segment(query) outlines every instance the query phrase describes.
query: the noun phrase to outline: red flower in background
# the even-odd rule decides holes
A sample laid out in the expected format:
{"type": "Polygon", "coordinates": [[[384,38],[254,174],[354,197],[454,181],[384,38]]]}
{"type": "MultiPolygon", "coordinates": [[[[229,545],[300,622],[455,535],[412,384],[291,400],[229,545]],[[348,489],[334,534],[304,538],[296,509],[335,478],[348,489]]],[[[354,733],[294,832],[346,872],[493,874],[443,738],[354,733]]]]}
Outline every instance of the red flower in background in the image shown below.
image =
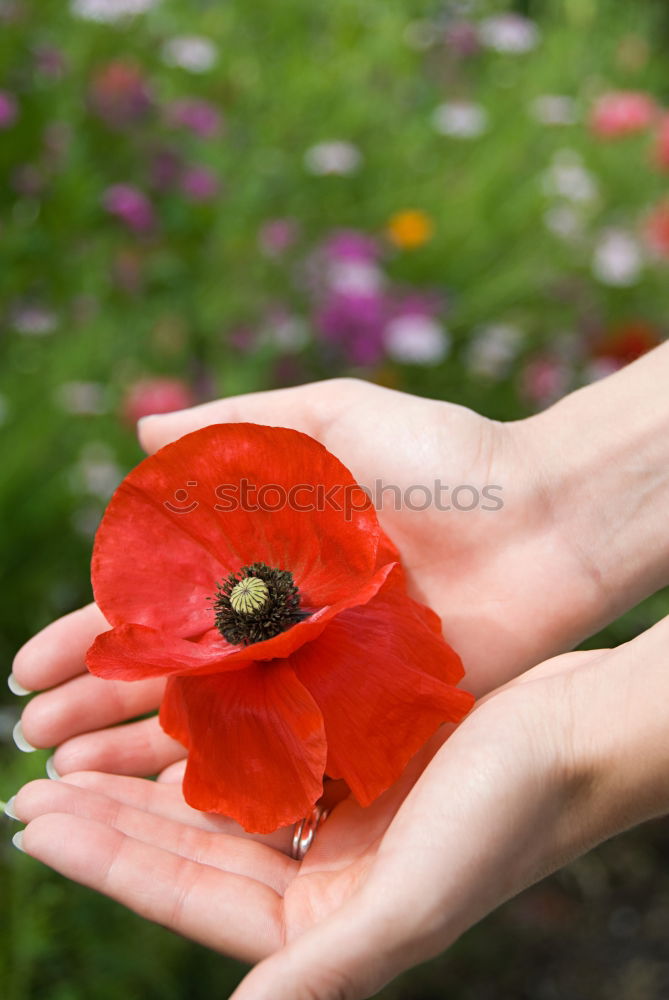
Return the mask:
{"type": "Polygon", "coordinates": [[[603,138],[618,138],[642,131],[650,126],[657,114],[657,108],[653,99],[647,93],[628,91],[605,93],[594,104],[590,118],[590,127],[595,134],[603,138]]]}
{"type": "Polygon", "coordinates": [[[144,416],[166,413],[187,408],[193,405],[194,401],[193,393],[189,386],[182,379],[156,376],[149,378],[141,379],[130,386],[123,402],[122,410],[124,418],[133,425],[144,416]]]}
{"type": "Polygon", "coordinates": [[[643,320],[633,320],[616,326],[601,336],[595,345],[592,353],[593,357],[609,359],[615,362],[621,367],[637,359],[659,344],[663,339],[662,335],[658,329],[651,324],[643,320]]]}
{"type": "Polygon", "coordinates": [[[669,170],[669,114],[664,114],[659,123],[655,137],[655,142],[653,152],[653,158],[656,167],[663,171],[669,170]]]}
{"type": "Polygon", "coordinates": [[[396,550],[381,530],[371,503],[346,468],[316,441],[296,431],[246,424],[208,426],[163,448],[132,471],[113,496],[96,537],[91,573],[96,600],[113,628],[97,637],[87,655],[87,668],[100,677],[131,680],[160,675],[169,678],[159,716],[164,729],[189,749],[183,788],[186,800],[197,809],[228,814],[250,831],[267,832],[303,817],[321,796],[324,775],[345,780],[359,803],[367,806],[399,777],[409,760],[444,721],[459,721],[472,706],[473,696],[453,686],[464,676],[459,656],[445,643],[436,614],[407,597],[396,550]]]}
{"type": "Polygon", "coordinates": [[[153,106],[152,96],[141,68],[133,62],[117,60],[109,63],[96,73],[91,83],[89,95],[89,102],[92,109],[106,124],[114,128],[123,128],[144,119],[153,106]]]}
{"type": "Polygon", "coordinates": [[[669,202],[665,201],[653,207],[645,219],[643,230],[644,240],[651,251],[658,256],[665,258],[669,257],[669,202]]]}

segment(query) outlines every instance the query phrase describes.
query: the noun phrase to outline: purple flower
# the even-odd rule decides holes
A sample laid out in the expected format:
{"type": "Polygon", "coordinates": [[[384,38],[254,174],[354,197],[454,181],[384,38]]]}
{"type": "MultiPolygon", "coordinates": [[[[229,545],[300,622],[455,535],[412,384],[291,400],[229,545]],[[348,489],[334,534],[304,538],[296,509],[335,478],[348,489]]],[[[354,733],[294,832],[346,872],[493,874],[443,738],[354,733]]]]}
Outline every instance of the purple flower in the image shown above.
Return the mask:
{"type": "Polygon", "coordinates": [[[194,201],[207,201],[212,199],[219,193],[220,187],[219,179],[215,172],[205,166],[194,166],[186,169],[181,178],[181,188],[184,194],[194,201]]]}
{"type": "Polygon", "coordinates": [[[18,106],[14,96],[5,91],[0,91],[0,129],[6,129],[12,126],[18,117],[18,106]]]}
{"type": "Polygon", "coordinates": [[[377,241],[362,232],[351,229],[341,229],[334,232],[324,245],[325,252],[331,259],[342,260],[349,260],[376,261],[381,253],[377,241]]]}
{"type": "Polygon", "coordinates": [[[66,66],[64,57],[60,49],[52,45],[42,45],[35,48],[33,55],[34,55],[35,67],[37,71],[45,76],[57,79],[62,76],[65,70],[66,66]]]}
{"type": "Polygon", "coordinates": [[[294,245],[299,235],[299,226],[296,220],[288,218],[278,218],[267,221],[261,228],[258,238],[261,249],[269,256],[279,256],[294,245]]]}
{"type": "Polygon", "coordinates": [[[384,351],[383,337],[387,314],[386,303],[382,295],[345,292],[334,292],[327,297],[315,316],[315,325],[321,336],[343,354],[352,363],[366,366],[375,364],[383,357],[384,351]]]}
{"type": "Polygon", "coordinates": [[[465,58],[474,55],[480,50],[481,46],[476,26],[473,23],[465,21],[459,21],[448,25],[445,32],[445,41],[448,48],[454,51],[457,55],[465,58]]]}
{"type": "Polygon", "coordinates": [[[15,191],[24,196],[29,197],[37,197],[43,192],[45,184],[43,173],[40,168],[36,165],[28,163],[20,165],[15,169],[12,175],[12,185],[15,191]]]}
{"type": "Polygon", "coordinates": [[[136,232],[146,232],[153,228],[155,220],[153,206],[145,194],[134,186],[127,184],[116,184],[106,189],[103,196],[103,206],[106,210],[124,223],[127,227],[136,232]]]}
{"type": "Polygon", "coordinates": [[[435,318],[444,312],[445,306],[444,298],[440,293],[433,291],[417,291],[413,290],[396,297],[392,305],[392,318],[411,316],[422,316],[435,318]]]}
{"type": "Polygon", "coordinates": [[[221,131],[222,119],[218,109],[208,101],[200,99],[190,99],[186,98],[173,102],[167,109],[168,120],[174,125],[186,128],[203,138],[210,138],[216,135],[221,131]]]}
{"type": "Polygon", "coordinates": [[[151,186],[159,192],[166,192],[175,186],[182,172],[182,158],[179,152],[169,147],[160,147],[151,156],[149,169],[151,186]]]}

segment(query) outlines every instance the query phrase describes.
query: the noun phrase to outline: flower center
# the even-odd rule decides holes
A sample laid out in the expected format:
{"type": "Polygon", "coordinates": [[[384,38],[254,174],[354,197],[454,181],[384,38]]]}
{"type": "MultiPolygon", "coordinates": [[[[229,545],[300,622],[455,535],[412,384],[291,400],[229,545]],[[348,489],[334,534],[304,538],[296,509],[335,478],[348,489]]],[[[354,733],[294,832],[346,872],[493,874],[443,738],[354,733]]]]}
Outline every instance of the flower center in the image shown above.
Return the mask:
{"type": "Polygon", "coordinates": [[[247,645],[267,639],[279,634],[306,617],[308,613],[300,609],[300,594],[289,571],[269,567],[263,563],[254,563],[231,574],[217,585],[217,592],[214,600],[215,624],[222,636],[233,645],[247,645]]]}
{"type": "Polygon", "coordinates": [[[254,576],[247,576],[234,586],[230,594],[229,600],[233,610],[241,614],[250,614],[263,608],[267,603],[269,596],[269,589],[263,580],[254,576]]]}

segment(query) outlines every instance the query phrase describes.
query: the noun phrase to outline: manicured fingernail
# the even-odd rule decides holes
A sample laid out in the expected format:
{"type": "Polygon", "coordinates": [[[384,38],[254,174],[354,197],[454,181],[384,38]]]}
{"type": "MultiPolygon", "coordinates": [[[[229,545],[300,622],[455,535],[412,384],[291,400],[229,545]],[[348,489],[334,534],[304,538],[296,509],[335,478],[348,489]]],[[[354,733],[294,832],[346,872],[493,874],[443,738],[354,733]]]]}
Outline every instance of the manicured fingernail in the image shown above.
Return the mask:
{"type": "Polygon", "coordinates": [[[16,797],[14,794],[5,804],[4,807],[4,814],[11,819],[15,820],[19,819],[14,810],[14,805],[16,797]]]}
{"type": "Polygon", "coordinates": [[[13,738],[17,748],[23,752],[34,752],[37,748],[28,742],[24,735],[22,727],[21,720],[19,720],[14,727],[13,732],[13,738]]]}
{"type": "Polygon", "coordinates": [[[53,755],[47,759],[45,767],[46,767],[46,772],[48,777],[53,780],[58,780],[62,777],[57,770],[54,763],[54,757],[53,755]]]}
{"type": "Polygon", "coordinates": [[[10,691],[17,696],[24,696],[33,693],[21,685],[16,679],[13,673],[10,673],[7,680],[7,684],[10,691]]]}
{"type": "Polygon", "coordinates": [[[23,846],[23,841],[24,831],[17,831],[12,838],[12,842],[15,847],[20,851],[25,853],[25,850],[23,846]]]}

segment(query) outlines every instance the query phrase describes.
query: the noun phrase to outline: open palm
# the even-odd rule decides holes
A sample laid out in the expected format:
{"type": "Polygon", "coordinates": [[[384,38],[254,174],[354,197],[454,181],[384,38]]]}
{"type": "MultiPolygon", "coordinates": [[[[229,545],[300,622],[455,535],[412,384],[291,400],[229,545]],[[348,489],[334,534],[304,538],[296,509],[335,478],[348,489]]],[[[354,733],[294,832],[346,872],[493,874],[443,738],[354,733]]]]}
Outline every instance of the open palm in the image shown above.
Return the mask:
{"type": "Polygon", "coordinates": [[[26,823],[23,848],[67,876],[106,893],[140,913],[210,947],[253,962],[269,957],[240,988],[240,998],[366,997],[403,968],[436,953],[496,904],[565,859],[559,819],[575,795],[562,759],[556,759],[555,748],[562,744],[570,675],[606,653],[571,653],[547,662],[484,701],[450,737],[445,729],[412,761],[401,781],[369,808],[362,810],[349,798],[335,805],[302,865],[285,855],[291,832],[284,830],[269,836],[242,837],[233,822],[194,811],[183,802],[178,785],[105,774],[77,773],[60,782],[34,781],[19,792],[14,805],[17,816],[26,823]],[[555,728],[560,738],[550,743],[555,728]]]}

